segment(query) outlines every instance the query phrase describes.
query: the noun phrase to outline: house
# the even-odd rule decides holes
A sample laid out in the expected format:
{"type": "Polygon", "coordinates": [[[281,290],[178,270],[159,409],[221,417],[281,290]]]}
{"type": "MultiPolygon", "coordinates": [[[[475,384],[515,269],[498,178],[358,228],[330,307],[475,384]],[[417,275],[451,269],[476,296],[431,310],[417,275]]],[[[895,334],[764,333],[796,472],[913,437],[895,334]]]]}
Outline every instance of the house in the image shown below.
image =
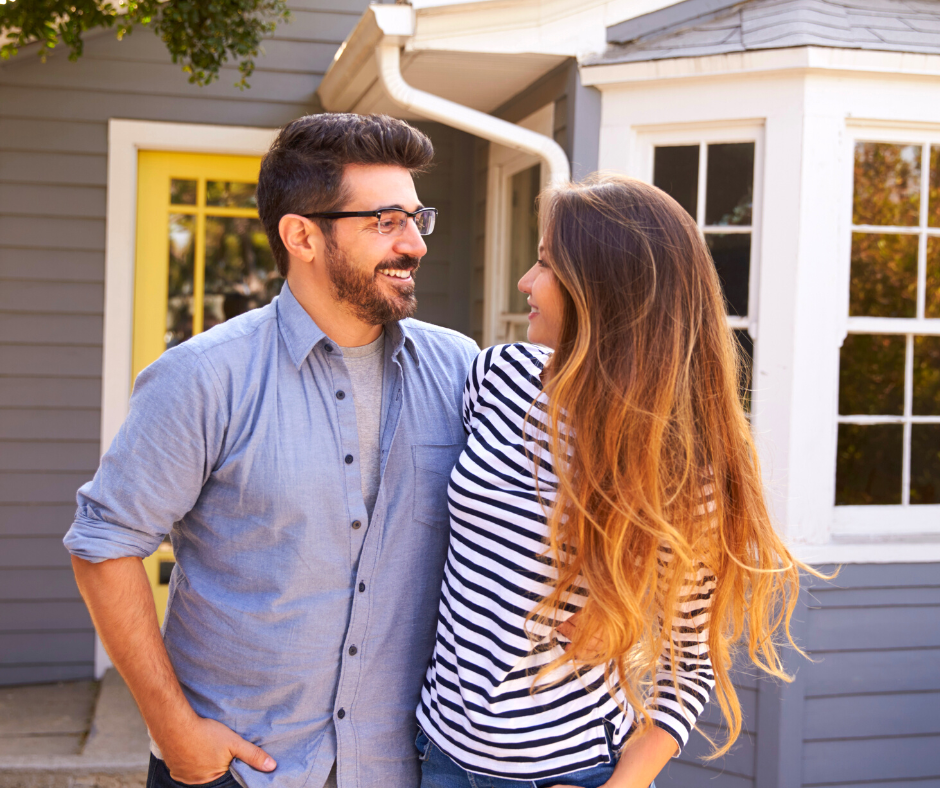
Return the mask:
{"type": "MultiPolygon", "coordinates": [[[[794,629],[814,661],[792,657],[793,684],[779,685],[742,670],[736,675],[748,730],[724,759],[705,763],[708,743],[698,735],[656,782],[662,786],[892,786],[940,782],[940,290],[940,1],[925,0],[412,0],[411,5],[368,5],[350,0],[306,0],[268,43],[249,91],[234,91],[225,78],[203,90],[188,85],[156,39],[141,31],[123,43],[106,33],[89,39],[77,64],[56,53],[45,66],[26,51],[0,68],[0,641],[0,684],[88,677],[106,661],[75,588],[60,540],[72,517],[74,490],[90,476],[123,417],[133,375],[170,344],[271,296],[278,284],[257,225],[249,184],[276,127],[303,113],[317,111],[387,112],[413,121],[430,134],[437,150],[437,167],[418,181],[419,196],[442,212],[418,279],[419,317],[463,331],[484,345],[523,337],[525,305],[513,285],[533,259],[539,234],[532,199],[544,184],[603,168],[648,180],[669,191],[700,224],[726,289],[729,325],[753,360],[748,404],[777,521],[800,558],[816,566],[843,565],[837,581],[808,583],[794,629]]],[[[700,727],[720,735],[714,707],[700,727]]],[[[159,592],[161,558],[149,569],[159,592]]]]}

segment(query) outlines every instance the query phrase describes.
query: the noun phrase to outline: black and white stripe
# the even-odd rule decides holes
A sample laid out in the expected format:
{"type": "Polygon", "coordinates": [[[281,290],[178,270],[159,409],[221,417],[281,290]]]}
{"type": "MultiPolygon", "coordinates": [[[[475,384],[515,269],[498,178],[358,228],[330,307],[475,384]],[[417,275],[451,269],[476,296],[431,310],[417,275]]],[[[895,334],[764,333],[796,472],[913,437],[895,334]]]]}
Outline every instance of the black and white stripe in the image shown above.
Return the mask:
{"type": "MultiPolygon", "coordinates": [[[[469,440],[452,473],[449,488],[451,537],[443,584],[436,643],[417,712],[419,725],[441,750],[468,771],[524,780],[549,778],[609,761],[608,733],[616,750],[624,744],[636,716],[617,689],[611,694],[601,666],[577,676],[566,670],[548,678],[558,682],[532,694],[532,680],[541,667],[557,657],[561,646],[545,623],[530,624],[535,645],[525,633],[525,618],[537,600],[549,593],[555,568],[545,555],[546,516],[537,494],[550,504],[557,484],[549,456],[541,454],[548,435],[531,422],[544,426],[538,400],[544,401],[539,375],[550,354],[542,348],[525,344],[496,346],[480,354],[473,366],[464,392],[463,417],[469,440]],[[532,455],[540,456],[537,491],[532,455]]],[[[656,677],[659,693],[647,703],[652,718],[683,746],[715,683],[707,648],[708,605],[715,579],[702,566],[682,590],[682,601],[673,621],[672,634],[681,702],[675,697],[667,644],[656,677]]],[[[566,619],[584,604],[584,593],[574,593],[559,619],[566,619]]],[[[672,558],[662,550],[662,567],[672,558]]]]}

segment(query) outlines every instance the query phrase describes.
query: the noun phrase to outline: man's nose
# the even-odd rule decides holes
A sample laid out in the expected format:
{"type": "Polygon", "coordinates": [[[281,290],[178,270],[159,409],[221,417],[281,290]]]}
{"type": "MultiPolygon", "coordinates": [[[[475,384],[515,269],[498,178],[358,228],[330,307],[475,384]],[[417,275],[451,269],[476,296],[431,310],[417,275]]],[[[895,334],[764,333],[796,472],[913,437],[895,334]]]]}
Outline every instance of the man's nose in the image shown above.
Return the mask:
{"type": "Polygon", "coordinates": [[[427,247],[422,237],[418,231],[414,218],[409,217],[400,236],[397,237],[394,247],[394,251],[398,254],[421,258],[427,253],[427,247]]]}

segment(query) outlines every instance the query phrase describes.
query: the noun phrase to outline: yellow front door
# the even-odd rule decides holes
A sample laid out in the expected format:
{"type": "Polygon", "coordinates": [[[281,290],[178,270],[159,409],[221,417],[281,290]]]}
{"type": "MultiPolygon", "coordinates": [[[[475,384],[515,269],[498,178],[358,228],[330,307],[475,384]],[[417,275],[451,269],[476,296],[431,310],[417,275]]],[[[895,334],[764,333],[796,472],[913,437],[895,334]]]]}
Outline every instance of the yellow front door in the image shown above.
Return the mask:
{"type": "MultiPolygon", "coordinates": [[[[133,378],[166,350],[233,316],[268,303],[279,291],[282,283],[258,215],[254,195],[260,164],[260,157],[143,151],[139,153],[133,348],[133,378]]],[[[173,565],[172,549],[166,540],[154,555],[145,560],[161,624],[167,603],[169,575],[173,565]]]]}

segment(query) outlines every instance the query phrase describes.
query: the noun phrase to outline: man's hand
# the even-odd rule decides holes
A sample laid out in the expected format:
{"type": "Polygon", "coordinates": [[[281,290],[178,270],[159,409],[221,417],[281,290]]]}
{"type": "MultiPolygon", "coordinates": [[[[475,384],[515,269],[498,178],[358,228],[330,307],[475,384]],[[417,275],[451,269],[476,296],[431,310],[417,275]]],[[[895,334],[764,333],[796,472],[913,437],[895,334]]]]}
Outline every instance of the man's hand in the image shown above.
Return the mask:
{"type": "Polygon", "coordinates": [[[157,741],[172,779],[187,784],[196,785],[213,781],[226,773],[235,757],[257,771],[271,772],[277,767],[274,759],[257,746],[243,739],[224,725],[214,720],[196,717],[191,729],[181,731],[169,741],[157,741]]]}

